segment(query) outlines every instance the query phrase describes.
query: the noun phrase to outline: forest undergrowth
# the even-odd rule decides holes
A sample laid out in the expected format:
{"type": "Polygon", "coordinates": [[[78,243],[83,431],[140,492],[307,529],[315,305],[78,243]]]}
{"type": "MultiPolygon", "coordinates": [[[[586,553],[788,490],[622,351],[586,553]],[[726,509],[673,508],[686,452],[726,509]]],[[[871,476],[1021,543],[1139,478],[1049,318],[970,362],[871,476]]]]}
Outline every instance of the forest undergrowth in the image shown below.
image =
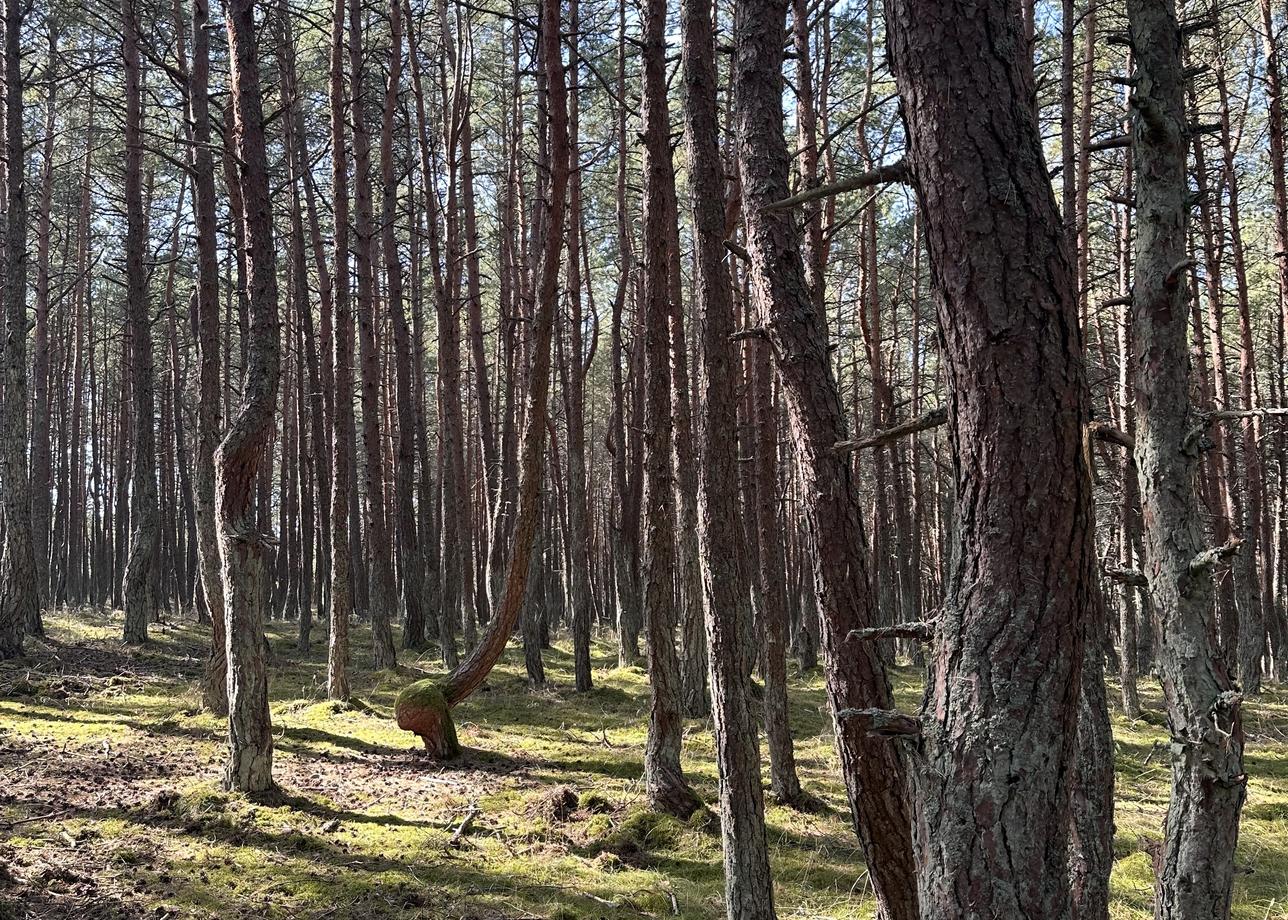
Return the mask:
{"type": "MultiPolygon", "coordinates": [[[[48,639],[29,641],[26,659],[0,664],[0,918],[397,918],[707,918],[721,915],[723,876],[719,834],[709,813],[684,823],[645,810],[641,777],[648,693],[643,667],[618,668],[614,645],[595,644],[595,690],[573,693],[570,649],[562,639],[545,652],[550,687],[532,691],[524,678],[521,650],[512,647],[481,690],[456,712],[465,757],[449,763],[431,763],[390,718],[394,697],[409,681],[440,672],[437,654],[401,652],[398,671],[372,674],[368,633],[355,630],[354,702],[346,705],[325,700],[325,641],[300,654],[290,624],[270,624],[277,794],[259,802],[221,791],[225,723],[200,709],[197,691],[206,648],[205,631],[189,623],[156,629],[142,649],[120,643],[120,613],[80,611],[47,618],[48,639]]],[[[856,839],[850,829],[819,672],[791,677],[791,715],[802,784],[821,801],[812,814],[769,803],[766,816],[780,917],[872,918],[875,905],[856,839]]],[[[1245,920],[1288,920],[1288,692],[1275,688],[1247,705],[1249,796],[1243,815],[1233,916],[1245,920]]],[[[1153,869],[1168,792],[1167,737],[1157,685],[1144,683],[1144,718],[1131,722],[1114,712],[1117,804],[1112,917],[1150,917],[1153,869]]],[[[683,766],[702,799],[714,805],[717,776],[709,721],[687,721],[683,766]]],[[[920,694],[918,671],[903,666],[895,671],[901,707],[915,709],[920,694]]]]}

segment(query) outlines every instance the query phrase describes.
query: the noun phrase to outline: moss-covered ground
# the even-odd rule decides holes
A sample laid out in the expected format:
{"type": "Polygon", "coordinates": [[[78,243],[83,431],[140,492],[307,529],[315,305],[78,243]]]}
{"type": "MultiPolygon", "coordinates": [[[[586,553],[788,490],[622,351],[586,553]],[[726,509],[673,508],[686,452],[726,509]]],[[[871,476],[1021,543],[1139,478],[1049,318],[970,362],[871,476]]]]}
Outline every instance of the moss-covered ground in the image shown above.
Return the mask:
{"type": "MultiPolygon", "coordinates": [[[[718,836],[700,820],[684,824],[649,813],[641,805],[641,769],[647,690],[643,669],[618,667],[610,644],[595,646],[594,691],[575,695],[566,644],[545,653],[551,687],[536,692],[526,687],[519,650],[512,648],[484,688],[455,711],[464,757],[447,764],[429,762],[390,716],[395,696],[410,681],[440,673],[435,653],[403,653],[399,671],[373,674],[364,630],[354,630],[354,704],[344,707],[325,701],[325,647],[318,641],[308,656],[294,651],[290,624],[274,624],[272,700],[279,796],[258,803],[220,791],[221,721],[200,710],[196,679],[204,662],[205,633],[197,626],[155,627],[149,645],[133,650],[119,643],[120,616],[83,611],[48,619],[49,640],[28,642],[28,659],[0,667],[0,917],[441,918],[709,918],[721,916],[722,871],[718,836]]],[[[792,679],[792,718],[802,782],[825,806],[806,815],[771,803],[767,815],[780,917],[871,918],[874,907],[860,852],[849,826],[818,674],[792,679]]],[[[1249,794],[1239,852],[1235,915],[1242,920],[1288,920],[1288,693],[1272,690],[1247,706],[1249,794]]],[[[1152,867],[1168,792],[1165,736],[1156,688],[1146,688],[1147,717],[1130,723],[1115,714],[1118,793],[1113,917],[1142,919],[1150,914],[1152,867]]],[[[709,723],[696,719],[687,724],[684,765],[700,796],[714,802],[717,781],[709,723]]],[[[897,674],[902,705],[917,707],[917,674],[909,668],[897,674]]]]}

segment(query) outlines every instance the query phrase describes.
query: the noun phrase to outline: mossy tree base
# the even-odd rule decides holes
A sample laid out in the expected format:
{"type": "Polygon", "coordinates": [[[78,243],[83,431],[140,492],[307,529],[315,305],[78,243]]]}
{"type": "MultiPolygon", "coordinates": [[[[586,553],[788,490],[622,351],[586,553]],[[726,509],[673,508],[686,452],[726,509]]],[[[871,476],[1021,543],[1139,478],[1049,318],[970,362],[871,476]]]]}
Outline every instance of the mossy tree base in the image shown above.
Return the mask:
{"type": "Polygon", "coordinates": [[[395,717],[399,727],[420,737],[429,756],[438,760],[452,759],[462,754],[447,700],[441,688],[431,680],[421,680],[409,685],[401,691],[395,702],[395,717]]]}

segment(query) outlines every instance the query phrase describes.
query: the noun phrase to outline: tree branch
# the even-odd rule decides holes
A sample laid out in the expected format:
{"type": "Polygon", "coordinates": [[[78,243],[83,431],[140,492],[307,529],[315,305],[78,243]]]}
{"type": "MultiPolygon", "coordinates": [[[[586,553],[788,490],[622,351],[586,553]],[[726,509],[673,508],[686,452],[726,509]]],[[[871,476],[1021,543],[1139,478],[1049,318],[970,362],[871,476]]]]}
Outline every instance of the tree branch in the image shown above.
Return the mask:
{"type": "Polygon", "coordinates": [[[1088,424],[1088,430],[1093,438],[1100,441],[1117,445],[1130,451],[1134,449],[1135,442],[1131,435],[1105,423],[1099,422],[1093,422],[1088,424]]]}
{"type": "Polygon", "coordinates": [[[767,205],[763,210],[772,211],[790,208],[846,192],[868,188],[876,185],[897,182],[906,182],[911,175],[904,160],[895,162],[835,183],[806,190],[794,196],[767,205]]]}
{"type": "Polygon", "coordinates": [[[937,407],[926,412],[914,419],[876,432],[863,439],[836,442],[833,448],[837,453],[845,453],[882,446],[907,435],[937,427],[947,422],[947,410],[943,407],[937,407]]]}
{"type": "Polygon", "coordinates": [[[1118,583],[1139,588],[1148,588],[1148,582],[1144,574],[1136,569],[1104,565],[1101,570],[1105,576],[1118,583]]]}
{"type": "Polygon", "coordinates": [[[915,621],[888,626],[871,627],[852,630],[847,634],[847,640],[864,641],[873,641],[885,639],[910,638],[922,642],[930,642],[933,635],[933,623],[928,621],[915,621]]]}
{"type": "Polygon", "coordinates": [[[1206,431],[1213,423],[1220,421],[1231,421],[1255,418],[1266,418],[1281,417],[1288,418],[1288,407],[1257,407],[1257,408],[1238,410],[1216,410],[1200,414],[1200,422],[1187,433],[1182,449],[1188,452],[1195,447],[1206,431]]]}
{"type": "Polygon", "coordinates": [[[921,723],[915,718],[895,710],[873,709],[847,709],[838,712],[838,719],[848,725],[855,724],[867,734],[882,737],[917,737],[921,735],[921,723]]]}
{"type": "Polygon", "coordinates": [[[1231,537],[1225,544],[1202,551],[1189,563],[1189,572],[1196,575],[1205,573],[1217,563],[1229,557],[1237,552],[1244,541],[1242,537],[1231,537]]]}

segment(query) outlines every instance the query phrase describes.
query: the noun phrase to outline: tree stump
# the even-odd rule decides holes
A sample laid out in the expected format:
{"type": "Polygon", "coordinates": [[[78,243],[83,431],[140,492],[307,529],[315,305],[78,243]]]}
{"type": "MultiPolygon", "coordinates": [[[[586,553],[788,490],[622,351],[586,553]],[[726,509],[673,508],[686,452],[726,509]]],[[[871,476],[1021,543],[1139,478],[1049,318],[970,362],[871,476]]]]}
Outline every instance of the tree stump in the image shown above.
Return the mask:
{"type": "Polygon", "coordinates": [[[395,718],[399,727],[417,735],[422,739],[427,752],[432,758],[444,760],[459,756],[461,751],[447,700],[441,688],[431,680],[420,680],[400,691],[395,703],[395,718]]]}

